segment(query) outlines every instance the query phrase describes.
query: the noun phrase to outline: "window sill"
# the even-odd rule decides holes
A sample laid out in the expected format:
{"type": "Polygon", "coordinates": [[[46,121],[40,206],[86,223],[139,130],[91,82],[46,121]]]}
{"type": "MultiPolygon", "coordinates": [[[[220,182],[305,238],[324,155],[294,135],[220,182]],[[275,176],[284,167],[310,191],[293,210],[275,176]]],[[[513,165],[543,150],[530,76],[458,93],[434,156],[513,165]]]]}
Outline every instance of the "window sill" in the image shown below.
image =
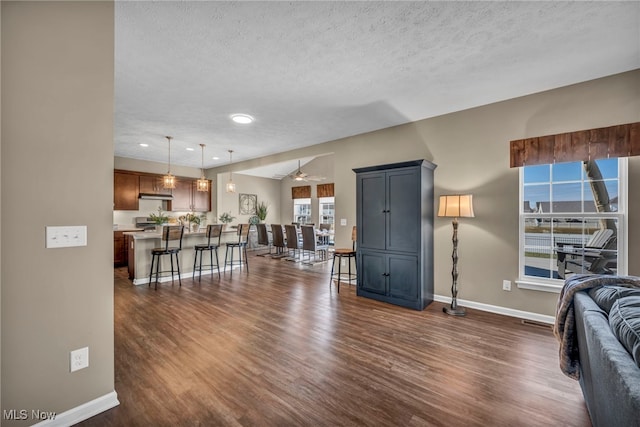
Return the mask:
{"type": "Polygon", "coordinates": [[[560,293],[562,289],[563,285],[559,284],[546,283],[542,282],[538,282],[523,280],[516,280],[517,287],[520,289],[534,290],[537,291],[553,293],[560,293]]]}

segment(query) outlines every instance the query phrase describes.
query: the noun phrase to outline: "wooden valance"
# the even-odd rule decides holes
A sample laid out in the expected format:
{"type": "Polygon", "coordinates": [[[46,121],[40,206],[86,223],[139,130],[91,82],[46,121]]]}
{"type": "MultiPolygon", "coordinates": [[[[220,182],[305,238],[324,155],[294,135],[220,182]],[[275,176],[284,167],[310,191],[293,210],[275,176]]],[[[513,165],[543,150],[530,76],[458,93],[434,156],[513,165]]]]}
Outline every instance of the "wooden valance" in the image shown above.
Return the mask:
{"type": "Polygon", "coordinates": [[[323,197],[334,197],[334,183],[328,183],[326,184],[317,184],[317,196],[318,198],[323,197]]]}
{"type": "Polygon", "coordinates": [[[625,124],[587,130],[510,141],[510,167],[519,167],[527,165],[548,164],[577,161],[586,161],[614,157],[626,157],[640,155],[640,122],[625,124]]]}
{"type": "Polygon", "coordinates": [[[309,198],[311,198],[311,186],[307,185],[308,186],[302,186],[292,187],[292,199],[309,198]]]}

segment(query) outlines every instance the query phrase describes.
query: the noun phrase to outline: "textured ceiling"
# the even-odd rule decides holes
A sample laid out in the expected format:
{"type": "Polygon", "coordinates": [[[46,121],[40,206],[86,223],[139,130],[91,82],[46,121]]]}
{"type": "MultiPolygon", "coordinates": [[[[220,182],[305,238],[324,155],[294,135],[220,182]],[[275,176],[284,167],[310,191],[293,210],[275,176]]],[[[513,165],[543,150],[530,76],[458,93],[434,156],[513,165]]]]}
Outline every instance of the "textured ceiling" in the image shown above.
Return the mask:
{"type": "Polygon", "coordinates": [[[227,150],[234,149],[233,161],[260,157],[566,85],[640,68],[640,2],[140,2],[116,1],[115,98],[115,155],[159,162],[167,162],[166,135],[172,135],[172,164],[201,167],[200,142],[205,144],[205,168],[223,165],[229,161],[227,150]],[[237,125],[228,118],[232,113],[247,113],[256,118],[252,125],[237,125]]]}

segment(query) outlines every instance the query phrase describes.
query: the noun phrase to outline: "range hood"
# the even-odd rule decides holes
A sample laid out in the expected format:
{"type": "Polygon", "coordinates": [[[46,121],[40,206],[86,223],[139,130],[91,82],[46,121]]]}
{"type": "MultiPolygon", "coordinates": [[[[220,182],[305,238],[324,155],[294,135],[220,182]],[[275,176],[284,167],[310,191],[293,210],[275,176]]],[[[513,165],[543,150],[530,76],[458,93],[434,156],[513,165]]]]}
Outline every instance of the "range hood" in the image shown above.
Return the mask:
{"type": "Polygon", "coordinates": [[[172,195],[166,194],[162,194],[144,193],[140,193],[139,196],[140,199],[155,200],[171,200],[173,199],[172,195]]]}

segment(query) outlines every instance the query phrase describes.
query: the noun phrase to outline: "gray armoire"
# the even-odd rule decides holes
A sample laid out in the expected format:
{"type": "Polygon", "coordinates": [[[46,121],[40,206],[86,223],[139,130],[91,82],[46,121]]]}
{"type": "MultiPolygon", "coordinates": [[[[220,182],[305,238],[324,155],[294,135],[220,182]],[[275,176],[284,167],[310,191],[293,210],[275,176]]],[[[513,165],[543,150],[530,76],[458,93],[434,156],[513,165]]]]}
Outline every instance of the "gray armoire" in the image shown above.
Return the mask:
{"type": "Polygon", "coordinates": [[[433,176],[436,165],[426,160],[417,160],[355,169],[357,176],[357,295],[419,310],[433,301],[433,228],[434,206],[433,176]]]}

